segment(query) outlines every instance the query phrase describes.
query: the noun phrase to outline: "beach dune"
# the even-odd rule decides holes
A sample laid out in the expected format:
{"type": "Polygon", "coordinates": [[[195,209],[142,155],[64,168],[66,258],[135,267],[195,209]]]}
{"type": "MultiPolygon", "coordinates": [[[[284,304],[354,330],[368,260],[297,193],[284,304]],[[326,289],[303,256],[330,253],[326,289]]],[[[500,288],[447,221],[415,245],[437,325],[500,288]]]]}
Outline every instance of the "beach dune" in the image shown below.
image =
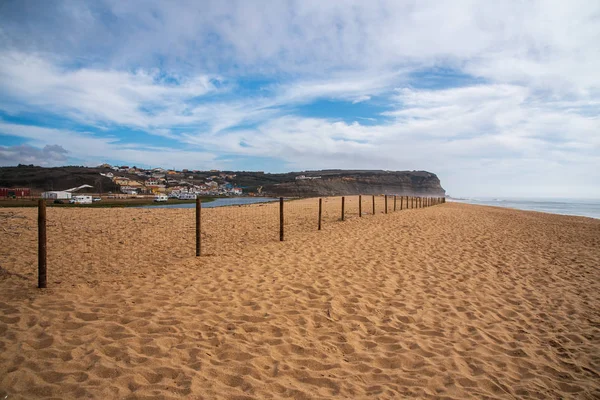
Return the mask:
{"type": "Polygon", "coordinates": [[[57,398],[325,399],[342,398],[532,398],[600,398],[600,220],[452,203],[426,208],[338,220],[336,198],[321,231],[316,231],[315,200],[291,201],[286,218],[286,241],[278,242],[277,204],[203,210],[203,257],[194,258],[194,210],[106,209],[48,209],[48,289],[36,290],[36,210],[0,208],[0,399],[57,398]]]}

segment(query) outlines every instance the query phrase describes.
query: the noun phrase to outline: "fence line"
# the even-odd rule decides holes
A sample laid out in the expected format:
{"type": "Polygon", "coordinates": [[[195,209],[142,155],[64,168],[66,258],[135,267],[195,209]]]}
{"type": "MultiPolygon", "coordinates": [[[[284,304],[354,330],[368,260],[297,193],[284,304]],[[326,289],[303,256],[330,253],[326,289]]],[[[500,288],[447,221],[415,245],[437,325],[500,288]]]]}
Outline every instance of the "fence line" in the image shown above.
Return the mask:
{"type": "Polygon", "coordinates": [[[336,197],[292,200],[250,205],[243,205],[203,209],[200,199],[196,200],[195,209],[164,209],[160,210],[136,209],[94,209],[102,218],[94,220],[94,224],[82,223],[89,209],[51,209],[49,221],[50,235],[46,233],[47,218],[46,201],[40,200],[38,205],[38,287],[43,288],[47,286],[47,265],[52,276],[55,265],[58,270],[60,264],[79,258],[84,259],[83,266],[88,266],[91,272],[83,271],[74,278],[92,282],[102,281],[106,272],[117,272],[127,268],[136,268],[140,265],[152,265],[155,271],[165,270],[167,264],[173,260],[186,258],[192,255],[195,246],[195,256],[242,251],[250,244],[262,244],[276,239],[275,231],[279,228],[279,241],[292,241],[309,231],[322,230],[323,225],[374,215],[434,206],[445,203],[445,198],[405,196],[367,196],[360,195],[336,197]],[[175,229],[178,234],[161,236],[165,228],[159,222],[169,220],[169,229],[175,229]],[[55,246],[78,237],[76,246],[60,247],[60,252],[55,246]],[[145,244],[141,250],[135,251],[134,245],[145,244]],[[87,255],[91,255],[92,259],[86,260],[87,255]],[[82,231],[79,236],[72,233],[82,231]],[[47,250],[50,254],[50,264],[48,258],[47,250]]]}

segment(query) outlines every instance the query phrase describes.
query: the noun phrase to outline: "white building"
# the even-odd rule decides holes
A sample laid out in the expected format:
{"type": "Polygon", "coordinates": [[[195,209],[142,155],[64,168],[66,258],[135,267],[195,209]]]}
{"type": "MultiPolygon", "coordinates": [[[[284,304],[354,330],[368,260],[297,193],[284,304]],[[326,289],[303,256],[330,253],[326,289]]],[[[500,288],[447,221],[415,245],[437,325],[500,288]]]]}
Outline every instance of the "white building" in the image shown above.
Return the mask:
{"type": "Polygon", "coordinates": [[[47,192],[43,192],[42,194],[42,198],[47,199],[58,200],[71,199],[72,195],[72,193],[71,192],[63,191],[49,191],[47,192]]]}

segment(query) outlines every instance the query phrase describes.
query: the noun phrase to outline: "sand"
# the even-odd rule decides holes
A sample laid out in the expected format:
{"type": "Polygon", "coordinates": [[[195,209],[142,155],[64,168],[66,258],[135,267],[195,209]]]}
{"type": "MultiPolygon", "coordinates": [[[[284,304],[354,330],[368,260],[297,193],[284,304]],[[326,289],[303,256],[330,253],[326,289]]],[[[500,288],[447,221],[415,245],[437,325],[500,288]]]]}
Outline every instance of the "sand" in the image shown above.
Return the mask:
{"type": "Polygon", "coordinates": [[[316,201],[305,200],[286,203],[286,241],[279,242],[277,204],[203,210],[203,257],[194,258],[194,210],[102,209],[48,209],[48,289],[36,290],[36,209],[0,209],[0,399],[50,398],[200,398],[204,399],[333,398],[600,398],[600,220],[450,203],[433,207],[358,218],[356,199],[349,199],[347,222],[339,222],[339,198],[326,200],[323,231],[316,231],[316,201]]]}

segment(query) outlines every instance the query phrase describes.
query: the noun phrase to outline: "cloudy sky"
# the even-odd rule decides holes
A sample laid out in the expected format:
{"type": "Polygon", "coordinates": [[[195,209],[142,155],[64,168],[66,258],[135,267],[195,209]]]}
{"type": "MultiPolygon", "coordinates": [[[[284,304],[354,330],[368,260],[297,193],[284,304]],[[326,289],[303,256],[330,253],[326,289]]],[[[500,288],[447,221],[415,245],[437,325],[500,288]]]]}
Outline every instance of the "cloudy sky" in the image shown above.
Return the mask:
{"type": "Polygon", "coordinates": [[[103,162],[151,167],[283,171],[331,168],[426,170],[436,173],[451,196],[600,197],[600,1],[515,1],[311,1],[151,1],[118,0],[74,1],[3,0],[0,4],[0,165],[96,165],[103,162]]]}

